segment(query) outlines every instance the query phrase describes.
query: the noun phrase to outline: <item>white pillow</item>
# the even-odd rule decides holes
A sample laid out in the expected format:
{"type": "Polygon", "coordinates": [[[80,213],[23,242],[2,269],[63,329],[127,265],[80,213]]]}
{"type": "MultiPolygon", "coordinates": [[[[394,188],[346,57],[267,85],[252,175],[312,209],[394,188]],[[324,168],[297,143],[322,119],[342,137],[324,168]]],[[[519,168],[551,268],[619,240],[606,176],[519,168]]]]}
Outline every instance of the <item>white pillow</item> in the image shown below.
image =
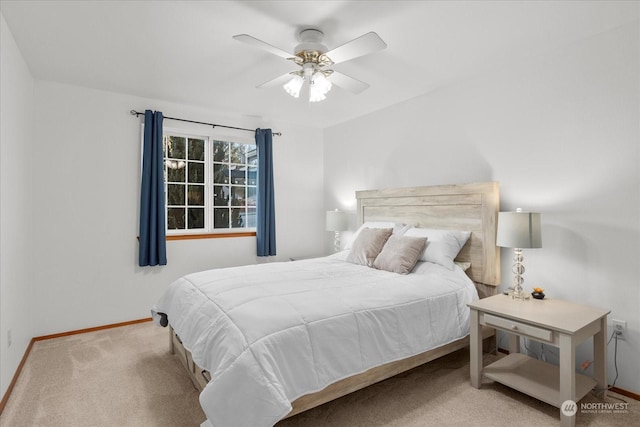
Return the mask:
{"type": "Polygon", "coordinates": [[[425,249],[420,260],[434,263],[442,265],[450,270],[454,270],[454,261],[456,257],[469,238],[471,233],[467,231],[433,229],[413,227],[406,231],[403,235],[414,237],[427,237],[427,241],[425,249]]]}
{"type": "Polygon", "coordinates": [[[353,244],[362,230],[365,228],[393,228],[393,234],[403,235],[402,234],[411,227],[401,223],[390,222],[374,221],[368,221],[363,224],[359,228],[351,237],[344,247],[344,250],[348,250],[352,248],[353,244]]]}

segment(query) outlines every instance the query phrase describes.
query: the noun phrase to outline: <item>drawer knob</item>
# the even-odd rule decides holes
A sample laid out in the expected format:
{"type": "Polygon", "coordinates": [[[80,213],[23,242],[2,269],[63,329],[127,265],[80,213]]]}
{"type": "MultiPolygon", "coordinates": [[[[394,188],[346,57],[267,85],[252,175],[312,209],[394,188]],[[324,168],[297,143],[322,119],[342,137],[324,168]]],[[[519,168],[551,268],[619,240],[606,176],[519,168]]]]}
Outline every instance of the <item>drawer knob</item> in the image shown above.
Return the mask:
{"type": "Polygon", "coordinates": [[[518,329],[517,325],[512,325],[511,328],[513,330],[517,330],[518,329]]]}

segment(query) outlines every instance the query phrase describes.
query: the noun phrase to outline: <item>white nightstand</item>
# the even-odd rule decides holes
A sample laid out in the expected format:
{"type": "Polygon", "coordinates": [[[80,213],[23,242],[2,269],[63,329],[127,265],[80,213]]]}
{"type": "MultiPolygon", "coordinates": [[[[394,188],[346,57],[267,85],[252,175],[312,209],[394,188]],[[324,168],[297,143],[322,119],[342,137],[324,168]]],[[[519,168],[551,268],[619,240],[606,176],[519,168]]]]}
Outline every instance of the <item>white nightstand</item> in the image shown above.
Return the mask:
{"type": "MultiPolygon", "coordinates": [[[[476,388],[480,388],[482,375],[557,407],[561,408],[562,403],[569,400],[577,402],[595,387],[606,396],[607,381],[606,370],[606,317],[610,311],[554,299],[516,301],[505,295],[500,294],[468,304],[471,310],[470,350],[471,354],[470,366],[471,376],[471,385],[476,388]],[[482,363],[482,344],[481,333],[482,325],[509,332],[509,355],[483,368],[482,363]],[[559,347],[559,367],[530,357],[519,352],[519,336],[524,336],[540,342],[549,344],[559,347]],[[594,378],[575,373],[575,350],[577,345],[593,336],[594,353],[594,378]]],[[[575,416],[560,410],[561,426],[575,426],[575,416]]]]}

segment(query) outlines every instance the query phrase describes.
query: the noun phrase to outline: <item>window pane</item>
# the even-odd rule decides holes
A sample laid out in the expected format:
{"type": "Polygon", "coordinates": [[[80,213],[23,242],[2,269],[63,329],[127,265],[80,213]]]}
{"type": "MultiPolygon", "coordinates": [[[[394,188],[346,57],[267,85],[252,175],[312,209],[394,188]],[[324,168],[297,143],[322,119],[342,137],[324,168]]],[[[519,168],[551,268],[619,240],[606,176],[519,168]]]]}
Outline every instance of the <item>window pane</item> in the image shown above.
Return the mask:
{"type": "Polygon", "coordinates": [[[167,205],[179,205],[181,206],[185,205],[185,186],[176,184],[168,184],[168,200],[167,205]]]}
{"type": "Polygon", "coordinates": [[[241,185],[245,185],[246,181],[245,177],[246,173],[245,167],[232,165],[231,168],[231,182],[232,184],[241,185]]]}
{"type": "Polygon", "coordinates": [[[188,205],[204,206],[205,194],[204,190],[204,186],[200,185],[188,185],[188,205]]]}
{"type": "Polygon", "coordinates": [[[188,229],[204,229],[204,208],[188,208],[188,217],[189,223],[188,229]]]}
{"type": "Polygon", "coordinates": [[[185,169],[186,163],[182,162],[169,160],[165,160],[167,167],[167,182],[185,182],[185,169]]]}
{"type": "Polygon", "coordinates": [[[248,169],[247,174],[248,184],[251,185],[256,185],[257,183],[257,167],[251,165],[248,169]]]}
{"type": "Polygon", "coordinates": [[[240,228],[245,227],[245,209],[243,208],[232,208],[231,211],[231,227],[234,228],[240,228]]]}
{"type": "Polygon", "coordinates": [[[189,138],[188,145],[188,158],[191,160],[195,160],[204,161],[204,140],[200,139],[193,139],[189,138]]]}
{"type": "Polygon", "coordinates": [[[188,168],[189,166],[188,175],[189,175],[188,180],[191,183],[204,183],[205,177],[204,167],[204,163],[188,162],[188,168]]]}
{"type": "Polygon", "coordinates": [[[214,206],[228,206],[229,202],[229,191],[230,191],[228,186],[214,186],[214,206]]]}
{"type": "Polygon", "coordinates": [[[253,206],[253,207],[257,206],[257,188],[255,187],[247,187],[247,195],[246,202],[247,206],[253,206]]]}
{"type": "Polygon", "coordinates": [[[227,165],[223,164],[214,164],[214,184],[229,184],[229,170],[227,165]]]}
{"type": "Polygon", "coordinates": [[[257,146],[253,144],[248,144],[246,145],[247,159],[247,164],[256,165],[257,165],[257,146]]]}
{"type": "Polygon", "coordinates": [[[231,204],[233,206],[245,206],[245,187],[232,187],[231,189],[232,193],[232,197],[231,204]]]}
{"type": "Polygon", "coordinates": [[[249,208],[247,209],[246,220],[246,227],[254,228],[256,227],[257,219],[257,212],[255,208],[249,208]]]}
{"type": "Polygon", "coordinates": [[[168,136],[164,138],[166,144],[165,151],[165,157],[176,159],[185,159],[186,149],[185,145],[187,140],[183,137],[173,136],[168,136]]]}
{"type": "Polygon", "coordinates": [[[225,208],[226,209],[221,209],[217,208],[219,209],[214,209],[214,228],[229,228],[229,210],[225,208]]]}
{"type": "Polygon", "coordinates": [[[242,164],[246,163],[246,150],[247,144],[230,143],[230,163],[238,163],[242,164]]]}
{"type": "Polygon", "coordinates": [[[169,230],[176,229],[185,229],[185,208],[167,208],[167,226],[169,230]]]}
{"type": "Polygon", "coordinates": [[[229,162],[229,145],[227,142],[219,141],[214,141],[213,146],[213,157],[215,162],[229,162]]]}

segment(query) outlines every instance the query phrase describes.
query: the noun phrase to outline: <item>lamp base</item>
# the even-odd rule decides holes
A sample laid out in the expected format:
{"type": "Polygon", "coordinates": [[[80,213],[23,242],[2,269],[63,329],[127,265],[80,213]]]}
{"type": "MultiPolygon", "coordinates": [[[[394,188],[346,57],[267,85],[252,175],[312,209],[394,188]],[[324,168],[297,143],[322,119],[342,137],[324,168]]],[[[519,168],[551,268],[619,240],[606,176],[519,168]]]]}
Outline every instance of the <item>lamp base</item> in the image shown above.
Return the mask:
{"type": "Polygon", "coordinates": [[[512,299],[518,301],[524,301],[529,299],[529,295],[525,292],[522,286],[524,279],[522,275],[525,271],[523,261],[522,248],[514,248],[514,257],[513,274],[514,272],[512,299]]]}
{"type": "Polygon", "coordinates": [[[334,234],[334,252],[336,253],[340,251],[340,233],[339,231],[335,231],[334,234]]]}
{"type": "Polygon", "coordinates": [[[514,288],[511,294],[513,300],[519,301],[523,301],[528,300],[530,296],[527,294],[521,286],[517,287],[514,287],[514,288]]]}

